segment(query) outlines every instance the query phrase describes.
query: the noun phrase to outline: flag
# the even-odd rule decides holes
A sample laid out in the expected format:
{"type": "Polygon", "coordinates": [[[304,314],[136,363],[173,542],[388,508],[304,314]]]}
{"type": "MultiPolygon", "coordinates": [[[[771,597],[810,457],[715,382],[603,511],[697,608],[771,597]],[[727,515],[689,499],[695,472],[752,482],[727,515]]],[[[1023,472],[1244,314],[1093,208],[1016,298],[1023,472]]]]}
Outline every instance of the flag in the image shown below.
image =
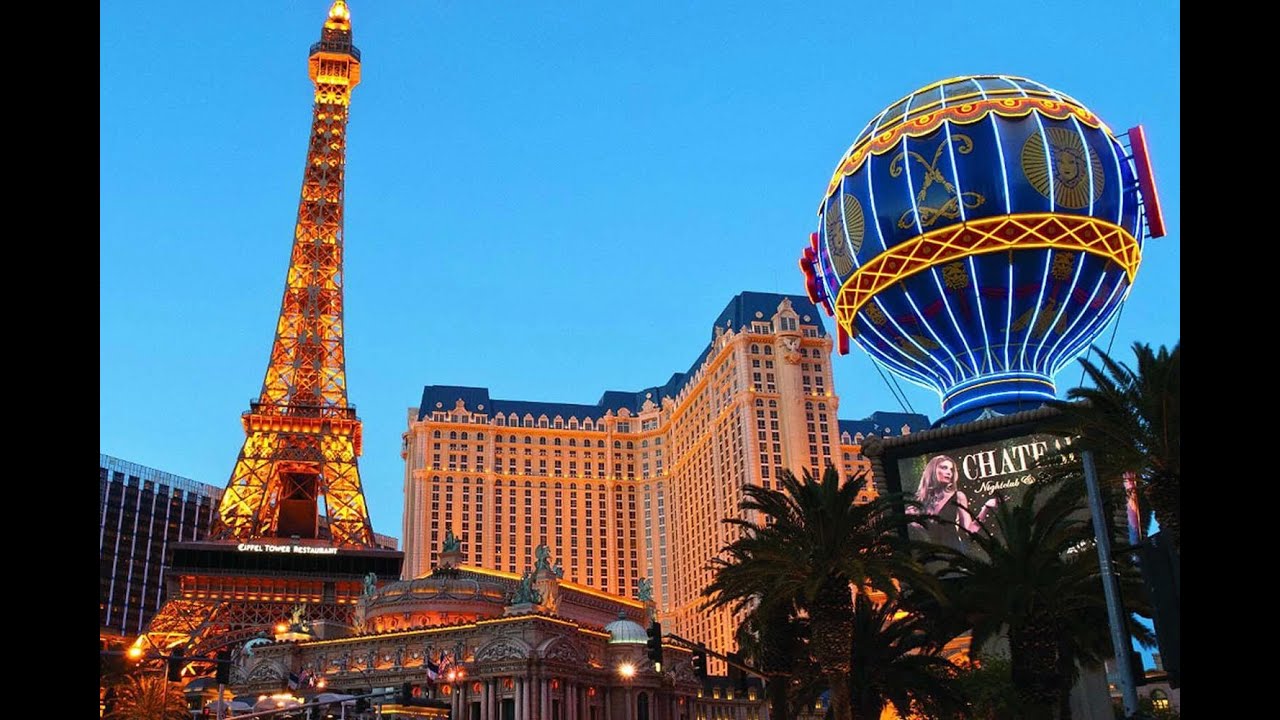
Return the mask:
{"type": "Polygon", "coordinates": [[[298,689],[300,682],[299,676],[295,673],[290,673],[288,677],[288,690],[294,690],[298,689]]]}
{"type": "Polygon", "coordinates": [[[429,656],[425,660],[424,664],[428,678],[433,681],[439,677],[440,667],[437,663],[432,661],[429,656]]]}

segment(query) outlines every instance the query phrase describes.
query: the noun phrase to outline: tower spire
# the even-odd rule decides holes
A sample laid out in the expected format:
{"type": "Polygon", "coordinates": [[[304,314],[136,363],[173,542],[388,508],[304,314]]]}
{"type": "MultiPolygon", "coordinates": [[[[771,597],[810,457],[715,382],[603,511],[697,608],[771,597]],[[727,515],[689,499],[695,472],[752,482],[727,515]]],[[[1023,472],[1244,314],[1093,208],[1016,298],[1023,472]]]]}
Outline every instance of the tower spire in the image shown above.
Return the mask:
{"type": "Polygon", "coordinates": [[[339,546],[373,546],[373,538],[356,462],[361,450],[362,425],[348,403],[343,330],[343,239],[346,132],[351,92],[360,80],[360,52],[352,43],[350,13],[344,0],[335,0],[308,57],[309,75],[315,87],[312,126],[284,292],[261,393],[243,417],[246,439],[221,502],[213,536],[242,541],[269,536],[326,539],[339,546]],[[328,517],[327,527],[320,527],[321,502],[328,517]]]}

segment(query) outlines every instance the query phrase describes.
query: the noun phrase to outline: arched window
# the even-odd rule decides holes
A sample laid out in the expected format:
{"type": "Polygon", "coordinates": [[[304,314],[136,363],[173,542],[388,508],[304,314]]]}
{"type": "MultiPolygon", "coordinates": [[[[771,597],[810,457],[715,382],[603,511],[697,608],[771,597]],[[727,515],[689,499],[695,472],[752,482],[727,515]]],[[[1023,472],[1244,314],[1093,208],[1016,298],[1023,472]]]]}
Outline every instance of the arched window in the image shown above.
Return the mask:
{"type": "Polygon", "coordinates": [[[633,441],[628,440],[626,443],[626,448],[629,449],[634,449],[634,445],[633,441]]]}
{"type": "Polygon", "coordinates": [[[484,433],[482,432],[478,432],[476,438],[478,440],[484,440],[484,433]]]}
{"type": "Polygon", "coordinates": [[[545,446],[547,444],[545,436],[540,436],[538,444],[541,445],[545,446]]]}
{"type": "Polygon", "coordinates": [[[649,713],[649,706],[648,693],[644,692],[640,692],[637,696],[636,703],[636,720],[650,720],[649,713]]]}
{"type": "Polygon", "coordinates": [[[570,439],[569,437],[568,445],[571,447],[576,447],[577,443],[576,444],[576,439],[571,437],[570,439]]]}
{"type": "Polygon", "coordinates": [[[433,430],[433,438],[437,439],[441,438],[441,433],[439,430],[435,430],[434,432],[433,430]]]}
{"type": "Polygon", "coordinates": [[[524,436],[524,444],[528,445],[532,444],[532,437],[528,435],[524,436]]]}
{"type": "Polygon", "coordinates": [[[517,438],[515,435],[511,435],[510,437],[509,435],[509,442],[514,444],[518,442],[517,438]]]}
{"type": "Polygon", "coordinates": [[[457,432],[455,431],[451,431],[449,437],[449,439],[456,440],[457,438],[457,432]]]}
{"type": "Polygon", "coordinates": [[[561,438],[557,436],[553,440],[553,445],[557,446],[561,446],[562,442],[561,438]]]}
{"type": "Polygon", "coordinates": [[[768,345],[764,345],[764,354],[767,355],[772,355],[772,346],[768,345]]]}
{"type": "Polygon", "coordinates": [[[469,440],[468,433],[469,432],[463,431],[460,436],[461,441],[462,440],[469,440]]]}
{"type": "Polygon", "coordinates": [[[614,443],[614,448],[617,449],[621,449],[622,445],[622,444],[620,440],[615,440],[614,443]]]}

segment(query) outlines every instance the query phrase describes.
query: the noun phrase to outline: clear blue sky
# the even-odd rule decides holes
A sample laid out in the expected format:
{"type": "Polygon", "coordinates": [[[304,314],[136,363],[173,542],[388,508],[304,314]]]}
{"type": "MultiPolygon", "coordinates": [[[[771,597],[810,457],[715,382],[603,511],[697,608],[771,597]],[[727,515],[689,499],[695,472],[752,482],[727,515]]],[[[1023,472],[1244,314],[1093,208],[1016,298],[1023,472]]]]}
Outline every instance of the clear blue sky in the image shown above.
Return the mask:
{"type": "MultiPolygon", "coordinates": [[[[363,83],[355,90],[348,150],[346,241],[346,343],[350,397],[365,425],[365,450],[360,465],[375,531],[401,537],[401,435],[426,383],[487,386],[497,398],[594,404],[605,389],[637,390],[685,370],[710,339],[710,323],[731,297],[742,290],[804,293],[797,257],[817,223],[815,212],[836,162],[871,115],[919,86],[964,73],[1024,75],[1076,97],[1118,131],[1143,123],[1147,130],[1170,236],[1149,242],[1128,306],[1099,339],[1125,360],[1134,341],[1171,345],[1180,337],[1180,32],[1178,3],[1145,1],[817,3],[761,2],[605,3],[352,0],[354,38],[363,55],[363,83]]],[[[238,418],[260,391],[281,297],[300,188],[312,99],[306,64],[330,0],[183,2],[101,1],[100,138],[100,451],[207,483],[225,486],[244,437],[238,418]]],[[[843,419],[902,408],[857,346],[833,365],[843,419]]],[[[914,410],[938,417],[937,396],[904,383],[914,410]]],[[[1058,376],[1060,390],[1081,380],[1075,367],[1058,376]]]]}

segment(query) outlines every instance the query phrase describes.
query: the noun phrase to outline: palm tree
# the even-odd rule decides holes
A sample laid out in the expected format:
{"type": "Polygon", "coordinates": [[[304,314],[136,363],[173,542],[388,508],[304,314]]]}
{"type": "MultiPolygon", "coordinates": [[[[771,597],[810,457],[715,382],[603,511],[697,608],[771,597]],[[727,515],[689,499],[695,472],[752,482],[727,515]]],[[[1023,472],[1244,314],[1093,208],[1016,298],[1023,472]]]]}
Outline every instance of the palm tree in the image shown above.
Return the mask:
{"type": "Polygon", "coordinates": [[[855,716],[861,718],[879,718],[885,706],[892,703],[899,717],[906,717],[923,709],[932,717],[960,718],[967,713],[965,700],[956,682],[957,668],[939,653],[950,637],[932,633],[933,627],[928,618],[917,612],[908,612],[900,599],[888,599],[876,604],[867,592],[855,597],[851,690],[855,716]]]}
{"type": "Polygon", "coordinates": [[[766,677],[765,692],[769,702],[771,720],[790,720],[798,715],[821,693],[821,689],[803,681],[818,674],[808,652],[810,634],[807,620],[794,612],[794,607],[766,601],[751,609],[745,617],[736,634],[738,651],[748,663],[761,670],[766,677]]]}
{"type": "MultiPolygon", "coordinates": [[[[1011,678],[1027,720],[1053,717],[1056,708],[1058,720],[1069,719],[1069,693],[1082,668],[1097,668],[1113,654],[1104,591],[1081,481],[1075,479],[1033,484],[1020,501],[1001,504],[984,529],[971,534],[972,547],[966,552],[939,545],[932,547],[928,559],[942,562],[941,575],[971,628],[970,657],[978,657],[994,640],[1007,639],[1011,664],[1011,678]]],[[[1142,579],[1125,554],[1118,554],[1114,559],[1122,595],[1132,608],[1146,612],[1142,579]]],[[[1134,623],[1129,630],[1140,642],[1151,643],[1150,633],[1134,623]]]]}
{"type": "Polygon", "coordinates": [[[895,578],[922,574],[908,554],[900,551],[904,538],[897,532],[901,519],[893,504],[883,497],[864,504],[854,504],[859,490],[868,480],[862,474],[842,484],[837,469],[829,466],[818,481],[806,470],[802,481],[786,470],[778,479],[780,490],[747,485],[741,508],[749,514],[757,512],[762,521],[737,518],[723,520],[741,529],[740,537],[724,549],[721,557],[712,560],[714,579],[702,592],[708,607],[763,608],[764,617],[790,606],[807,617],[811,632],[809,650],[831,692],[831,705],[835,720],[852,720],[850,681],[854,624],[852,589],[896,594],[895,578]]]}
{"type": "Polygon", "coordinates": [[[1162,531],[1167,532],[1175,549],[1180,549],[1180,341],[1170,350],[1162,346],[1155,352],[1147,344],[1135,343],[1136,370],[1118,362],[1102,351],[1098,351],[1100,366],[1082,358],[1081,363],[1093,386],[1068,390],[1068,400],[1051,403],[1063,412],[1064,427],[1078,434],[1077,447],[1093,451],[1100,478],[1116,480],[1126,472],[1136,473],[1140,492],[1154,513],[1162,531]]]}
{"type": "Polygon", "coordinates": [[[180,687],[175,683],[171,683],[162,675],[134,675],[126,677],[124,683],[117,690],[114,711],[108,716],[113,720],[189,720],[190,714],[187,701],[180,687]]]}

